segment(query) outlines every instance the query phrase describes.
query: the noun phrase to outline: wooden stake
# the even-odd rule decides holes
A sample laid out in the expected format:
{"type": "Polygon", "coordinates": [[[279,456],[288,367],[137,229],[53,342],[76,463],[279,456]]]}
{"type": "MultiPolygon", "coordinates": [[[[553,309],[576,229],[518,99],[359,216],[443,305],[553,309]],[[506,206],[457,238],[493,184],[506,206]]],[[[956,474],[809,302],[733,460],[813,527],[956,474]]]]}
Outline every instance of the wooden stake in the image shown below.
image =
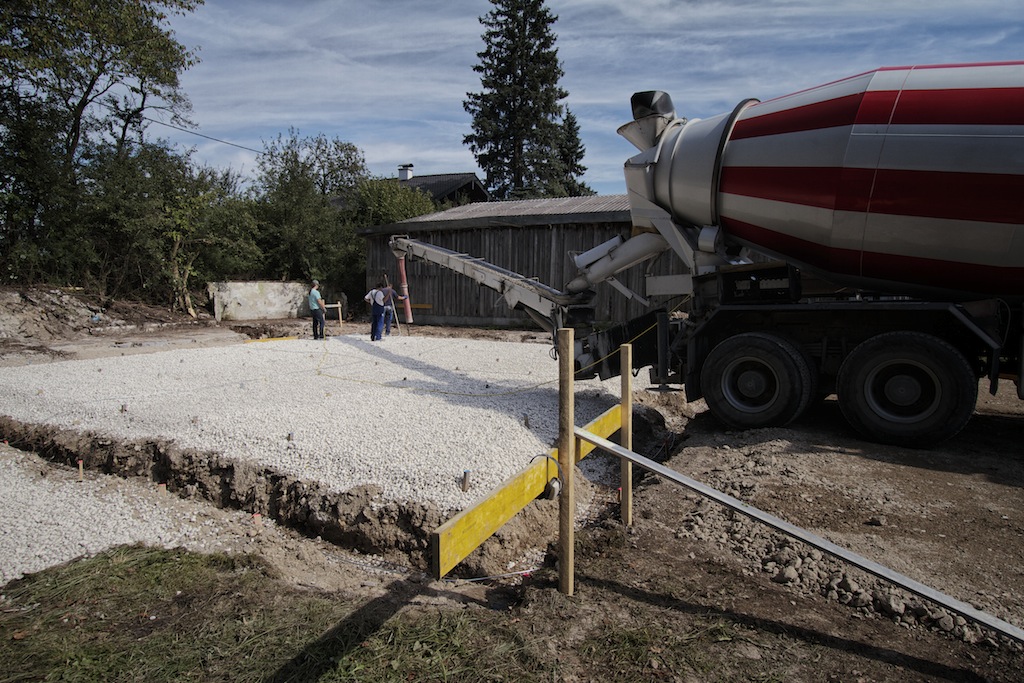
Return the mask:
{"type": "Polygon", "coordinates": [[[559,381],[559,431],[558,458],[563,479],[559,500],[559,591],[571,597],[574,593],[574,527],[575,507],[574,484],[575,455],[574,412],[574,332],[572,328],[560,328],[558,333],[559,381]]]}
{"type": "MultiPolygon", "coordinates": [[[[621,416],[620,445],[629,450],[633,449],[632,436],[632,395],[633,391],[632,382],[632,344],[623,344],[620,348],[621,394],[621,416]]],[[[624,458],[620,458],[620,516],[625,526],[632,526],[633,522],[632,467],[632,462],[624,458]]]]}
{"type": "Polygon", "coordinates": [[[79,479],[80,482],[84,481],[84,464],[82,459],[78,459],[79,479]]]}
{"type": "MultiPolygon", "coordinates": [[[[438,580],[442,578],[520,511],[544,493],[549,481],[559,475],[558,462],[559,451],[557,447],[550,450],[547,457],[535,457],[525,469],[506,480],[497,488],[477,501],[473,506],[466,508],[440,526],[430,537],[431,576],[438,580]]],[[[602,438],[610,438],[621,429],[621,408],[615,404],[582,428],[602,438]]],[[[574,459],[578,462],[595,449],[592,444],[578,440],[574,459]]]]}

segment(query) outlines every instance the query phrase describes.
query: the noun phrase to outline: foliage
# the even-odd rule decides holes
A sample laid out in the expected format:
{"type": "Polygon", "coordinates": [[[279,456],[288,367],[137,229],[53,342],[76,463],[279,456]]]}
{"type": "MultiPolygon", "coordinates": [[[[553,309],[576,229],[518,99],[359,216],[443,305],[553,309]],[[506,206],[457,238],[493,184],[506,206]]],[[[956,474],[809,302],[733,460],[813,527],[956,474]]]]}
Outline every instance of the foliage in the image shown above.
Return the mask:
{"type": "Polygon", "coordinates": [[[405,187],[392,178],[368,178],[359,183],[356,188],[356,196],[353,204],[354,212],[353,219],[357,227],[367,227],[381,225],[386,225],[433,212],[437,208],[429,195],[415,188],[405,187]]]}
{"type": "Polygon", "coordinates": [[[87,251],[76,237],[75,223],[69,220],[76,192],[74,179],[61,161],[62,153],[59,140],[64,121],[61,113],[44,102],[18,98],[10,88],[0,89],[0,261],[3,265],[4,282],[36,281],[50,277],[58,278],[87,251]],[[60,249],[63,235],[71,238],[72,244],[78,243],[70,253],[62,253],[60,249]]]}
{"type": "Polygon", "coordinates": [[[369,178],[361,151],[351,143],[319,136],[303,138],[294,130],[265,145],[254,182],[247,190],[238,176],[195,167],[190,156],[146,135],[150,116],[158,114],[186,126],[189,102],[180,88],[179,75],[196,61],[195,54],[177,42],[167,25],[168,14],[192,12],[203,0],[11,0],[0,5],[0,239],[0,265],[4,284],[49,284],[82,286],[105,297],[134,299],[196,313],[195,296],[207,281],[229,279],[321,279],[326,297],[362,296],[365,284],[365,248],[356,228],[395,221],[434,210],[428,198],[390,181],[369,178]]]}
{"type": "Polygon", "coordinates": [[[561,132],[557,152],[560,163],[560,177],[552,179],[552,185],[561,182],[565,196],[584,196],[596,194],[594,190],[584,183],[580,178],[586,172],[586,167],[582,165],[582,160],[585,154],[585,148],[581,140],[579,126],[576,116],[567,108],[561,126],[561,132]]]}
{"type": "Polygon", "coordinates": [[[242,178],[230,171],[216,171],[212,169],[202,169],[198,174],[200,185],[209,200],[203,205],[202,222],[203,247],[193,265],[195,280],[201,283],[218,280],[248,280],[260,277],[264,257],[257,244],[258,226],[252,200],[245,197],[241,189],[242,178]]]}
{"type": "Polygon", "coordinates": [[[94,272],[101,290],[113,298],[137,298],[156,301],[196,315],[189,290],[190,279],[195,273],[211,276],[214,266],[230,266],[240,272],[257,272],[261,258],[255,243],[255,220],[249,205],[238,196],[237,178],[205,169],[195,170],[188,159],[159,143],[143,143],[119,151],[114,144],[103,145],[89,154],[82,214],[93,233],[88,238],[96,251],[97,265],[94,272]]]}
{"type": "Polygon", "coordinates": [[[155,107],[166,111],[180,123],[190,105],[179,87],[178,74],[194,63],[194,55],[173,39],[173,33],[164,26],[168,12],[181,13],[193,11],[203,0],[9,0],[0,11],[0,72],[19,97],[42,101],[62,112],[67,126],[62,132],[62,146],[65,163],[76,161],[81,143],[95,136],[109,135],[122,143],[130,130],[142,131],[144,112],[155,107]]]}
{"type": "Polygon", "coordinates": [[[281,136],[267,145],[259,160],[259,173],[256,184],[259,245],[265,257],[264,275],[273,279],[318,279],[325,283],[325,297],[332,298],[329,286],[338,288],[349,296],[362,296],[365,248],[361,239],[356,236],[350,220],[357,184],[368,176],[362,153],[351,143],[319,136],[303,138],[292,129],[287,137],[281,136]]]}
{"type": "Polygon", "coordinates": [[[175,202],[191,179],[186,157],[178,157],[161,145],[145,142],[146,111],[162,110],[181,123],[189,105],[179,87],[178,75],[195,60],[166,27],[167,12],[191,12],[202,0],[11,0],[0,7],[0,204],[0,252],[6,265],[5,280],[9,283],[47,282],[87,286],[111,295],[132,292],[154,301],[169,302],[167,284],[175,278],[165,265],[175,260],[168,249],[165,201],[175,202]]]}
{"type": "Polygon", "coordinates": [[[187,312],[196,318],[190,291],[190,278],[197,274],[199,282],[224,279],[229,266],[236,272],[255,272],[262,255],[256,245],[256,222],[249,205],[237,196],[237,180],[228,172],[222,174],[209,169],[203,169],[194,174],[186,173],[187,184],[179,194],[165,198],[164,209],[169,224],[163,236],[170,253],[166,261],[173,297],[173,308],[187,312]],[[210,268],[211,264],[217,264],[218,268],[210,268]]]}
{"type": "Polygon", "coordinates": [[[557,19],[547,8],[543,0],[491,0],[492,10],[479,20],[485,28],[483,36],[485,49],[477,54],[480,62],[472,68],[481,75],[482,92],[468,93],[463,105],[472,118],[472,133],[463,137],[485,173],[493,196],[498,199],[560,196],[589,189],[574,179],[586,169],[580,165],[583,153],[575,117],[560,122],[564,112],[560,103],[569,93],[558,85],[563,71],[557,56],[556,37],[550,28],[557,19]]]}

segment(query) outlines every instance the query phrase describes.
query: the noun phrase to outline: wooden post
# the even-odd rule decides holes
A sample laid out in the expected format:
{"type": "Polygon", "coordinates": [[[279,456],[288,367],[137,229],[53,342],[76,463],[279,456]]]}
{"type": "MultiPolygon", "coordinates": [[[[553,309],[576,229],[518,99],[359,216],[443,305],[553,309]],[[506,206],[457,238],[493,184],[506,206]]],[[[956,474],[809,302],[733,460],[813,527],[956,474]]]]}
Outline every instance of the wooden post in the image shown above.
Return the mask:
{"type": "Polygon", "coordinates": [[[575,507],[574,484],[575,455],[574,392],[574,331],[570,328],[560,328],[558,333],[559,381],[559,424],[558,459],[563,479],[559,500],[559,591],[572,597],[574,591],[574,529],[575,507]]]}
{"type": "MultiPolygon", "coordinates": [[[[620,445],[629,450],[633,450],[632,435],[632,349],[632,344],[623,344],[620,348],[621,394],[621,416],[620,445]]],[[[621,489],[620,516],[625,526],[632,526],[633,522],[632,509],[632,462],[624,458],[620,458],[620,485],[621,489]]]]}

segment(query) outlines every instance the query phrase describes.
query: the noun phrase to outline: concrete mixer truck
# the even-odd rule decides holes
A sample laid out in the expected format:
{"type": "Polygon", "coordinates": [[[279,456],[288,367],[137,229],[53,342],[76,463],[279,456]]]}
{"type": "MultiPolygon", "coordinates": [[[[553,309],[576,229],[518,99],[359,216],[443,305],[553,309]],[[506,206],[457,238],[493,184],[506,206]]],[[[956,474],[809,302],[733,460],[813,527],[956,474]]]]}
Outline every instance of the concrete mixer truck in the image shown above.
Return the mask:
{"type": "MultiPolygon", "coordinates": [[[[625,166],[635,238],[655,236],[688,265],[692,277],[680,282],[675,293],[692,295],[684,318],[667,324],[658,372],[663,380],[683,381],[689,398],[705,397],[710,410],[725,423],[740,428],[785,424],[797,418],[811,401],[833,392],[849,424],[870,439],[913,446],[933,443],[958,433],[974,411],[979,378],[986,377],[993,392],[1000,378],[1012,378],[1022,399],[1022,304],[1024,300],[1024,63],[884,68],[769,101],[744,100],[727,114],[691,122],[677,115],[668,96],[657,91],[633,95],[634,121],[619,129],[640,151],[625,166]],[[757,254],[779,259],[766,264],[757,254]]],[[[597,278],[583,272],[567,289],[581,289],[603,276],[596,262],[597,278]]]]}
{"type": "Polygon", "coordinates": [[[640,151],[625,164],[632,233],[573,257],[579,272],[562,290],[544,294],[547,315],[624,270],[658,257],[680,258],[685,275],[648,277],[646,295],[653,300],[683,303],[597,333],[577,335],[577,365],[582,375],[617,376],[617,345],[632,340],[636,367],[650,366],[654,382],[683,385],[689,401],[703,397],[712,413],[725,424],[738,429],[785,425],[798,418],[813,401],[835,394],[846,421],[869,440],[923,447],[956,435],[972,416],[982,378],[994,394],[1001,378],[1016,382],[1018,397],[1024,398],[1022,382],[1024,290],[1024,66],[1024,62],[884,68],[768,101],[743,100],[730,113],[691,121],[678,115],[668,94],[654,90],[632,96],[633,120],[618,131],[640,151]]]}

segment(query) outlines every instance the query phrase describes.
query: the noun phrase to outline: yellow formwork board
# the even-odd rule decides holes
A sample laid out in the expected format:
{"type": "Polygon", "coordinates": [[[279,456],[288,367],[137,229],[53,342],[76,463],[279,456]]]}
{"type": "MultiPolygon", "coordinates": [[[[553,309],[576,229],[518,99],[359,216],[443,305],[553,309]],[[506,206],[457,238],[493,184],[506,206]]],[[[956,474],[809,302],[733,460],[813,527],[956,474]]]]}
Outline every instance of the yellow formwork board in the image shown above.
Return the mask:
{"type": "MultiPolygon", "coordinates": [[[[606,439],[621,429],[622,419],[622,410],[621,405],[616,405],[583,427],[583,429],[599,435],[606,439]]],[[[575,459],[577,463],[593,451],[597,447],[592,444],[581,440],[576,447],[575,459]]],[[[551,455],[557,460],[557,449],[553,449],[551,455]]]]}
{"type": "MultiPolygon", "coordinates": [[[[558,448],[550,450],[549,457],[539,457],[520,473],[508,479],[499,487],[471,507],[465,509],[439,527],[430,537],[431,573],[435,579],[440,579],[504,525],[512,517],[543,493],[548,482],[557,476],[558,448]]],[[[615,405],[583,428],[604,438],[608,438],[621,428],[621,406],[615,405]]],[[[581,442],[576,453],[577,463],[596,447],[586,442],[581,442]]]]}

